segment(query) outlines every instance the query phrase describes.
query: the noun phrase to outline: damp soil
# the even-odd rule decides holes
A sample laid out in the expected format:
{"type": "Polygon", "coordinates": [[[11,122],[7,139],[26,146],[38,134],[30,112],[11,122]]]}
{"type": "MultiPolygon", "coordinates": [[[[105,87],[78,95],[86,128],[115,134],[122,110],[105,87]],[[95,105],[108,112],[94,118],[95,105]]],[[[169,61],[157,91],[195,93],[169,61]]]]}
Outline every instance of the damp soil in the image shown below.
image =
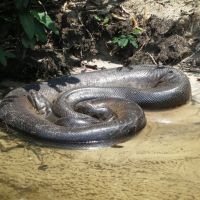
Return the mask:
{"type": "MultiPolygon", "coordinates": [[[[13,59],[9,60],[8,67],[0,67],[0,78],[5,77],[26,80],[46,79],[52,77],[72,73],[79,67],[78,71],[84,71],[105,67],[102,65],[97,67],[96,63],[90,62],[96,59],[117,63],[126,66],[130,64],[143,64],[176,65],[185,70],[199,72],[200,70],[200,62],[199,57],[200,53],[200,38],[199,34],[200,30],[200,4],[198,0],[193,1],[189,0],[157,0],[159,1],[143,0],[134,1],[126,0],[103,0],[105,1],[93,0],[82,1],[76,0],[54,2],[53,6],[49,2],[49,13],[54,20],[60,32],[59,36],[48,34],[49,39],[47,45],[39,44],[32,50],[30,49],[26,50],[16,44],[8,47],[18,52],[17,59],[13,59]],[[120,39],[125,36],[126,41],[116,42],[116,38],[120,39]],[[133,31],[140,29],[139,33],[132,35],[133,31]],[[128,42],[126,40],[129,36],[128,42]]],[[[9,38],[1,38],[0,34],[0,41],[5,41],[10,44],[9,38]]]]}
{"type": "MultiPolygon", "coordinates": [[[[191,72],[187,73],[192,85],[192,100],[185,105],[174,109],[162,111],[145,111],[147,119],[147,125],[138,135],[126,142],[112,147],[86,150],[79,150],[48,146],[31,139],[21,137],[19,133],[12,130],[4,125],[0,125],[0,141],[0,200],[29,200],[40,199],[52,200],[81,199],[85,200],[102,199],[117,200],[142,199],[173,199],[196,199],[200,199],[200,145],[200,90],[199,37],[199,1],[181,0],[164,0],[154,1],[146,0],[130,1],[121,1],[122,7],[116,7],[115,1],[108,1],[117,10],[108,11],[105,15],[114,16],[112,30],[117,35],[115,27],[120,27],[127,31],[129,27],[137,25],[146,31],[138,38],[139,46],[137,50],[130,45],[125,48],[120,48],[110,45],[111,36],[105,31],[103,36],[95,35],[100,27],[89,29],[88,25],[93,24],[92,17],[86,18],[82,15],[77,23],[77,12],[73,9],[79,9],[84,13],[88,7],[82,7],[86,4],[76,1],[68,1],[59,9],[57,20],[63,30],[61,40],[67,47],[69,39],[66,33],[70,30],[73,34],[77,30],[77,35],[69,40],[79,49],[69,48],[63,54],[63,46],[59,48],[38,47],[38,51],[30,52],[31,57],[26,57],[33,71],[31,79],[43,79],[68,73],[68,69],[73,73],[78,73],[130,64],[169,64],[191,72]],[[68,20],[73,20],[66,23],[66,15],[68,20]],[[94,40],[91,42],[91,32],[94,40]],[[74,25],[74,29],[68,25],[74,25]],[[30,58],[34,58],[32,63],[30,58]],[[83,25],[79,26],[82,21],[83,25]]],[[[0,98],[11,89],[24,84],[24,82],[17,82],[10,79],[10,73],[8,79],[0,81],[0,98]]],[[[90,0],[87,5],[92,6],[95,12],[105,8],[101,3],[107,1],[90,0]]],[[[31,74],[25,67],[21,74],[31,74]]],[[[103,19],[105,14],[101,14],[103,19]]]]}

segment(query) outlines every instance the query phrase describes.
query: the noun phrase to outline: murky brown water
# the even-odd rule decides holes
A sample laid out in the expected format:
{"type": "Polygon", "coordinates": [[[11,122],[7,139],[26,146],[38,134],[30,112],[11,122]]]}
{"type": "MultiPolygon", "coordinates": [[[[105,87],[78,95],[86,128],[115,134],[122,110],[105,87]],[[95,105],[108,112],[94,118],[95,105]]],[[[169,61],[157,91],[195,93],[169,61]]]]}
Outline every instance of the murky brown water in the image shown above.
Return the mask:
{"type": "Polygon", "coordinates": [[[70,150],[37,146],[32,143],[25,142],[17,137],[12,137],[8,134],[0,131],[0,200],[44,200],[64,200],[69,199],[73,200],[77,199],[91,200],[96,199],[109,200],[168,199],[172,200],[183,199],[189,200],[196,199],[200,199],[200,93],[200,85],[194,77],[192,80],[193,88],[193,101],[184,106],[172,110],[153,112],[146,112],[148,123],[144,130],[134,138],[125,143],[119,145],[118,148],[105,148],[93,150],[70,150]]]}

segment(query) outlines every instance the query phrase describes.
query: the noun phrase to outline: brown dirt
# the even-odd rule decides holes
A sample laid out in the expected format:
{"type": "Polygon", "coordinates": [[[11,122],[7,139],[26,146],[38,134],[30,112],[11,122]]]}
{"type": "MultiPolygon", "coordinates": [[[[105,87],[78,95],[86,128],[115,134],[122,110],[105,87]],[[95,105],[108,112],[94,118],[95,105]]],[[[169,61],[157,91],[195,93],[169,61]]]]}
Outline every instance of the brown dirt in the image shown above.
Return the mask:
{"type": "Polygon", "coordinates": [[[123,65],[145,63],[151,63],[177,65],[183,69],[189,70],[200,71],[199,50],[200,41],[199,34],[200,8],[199,1],[181,0],[163,0],[153,1],[149,0],[129,1],[121,1],[107,0],[103,1],[93,0],[82,1],[74,0],[63,2],[56,6],[54,10],[50,9],[52,15],[61,31],[61,35],[57,38],[50,35],[49,44],[37,46],[34,51],[30,50],[26,52],[26,57],[21,61],[10,62],[8,68],[1,68],[1,75],[10,77],[13,76],[20,78],[32,79],[39,78],[45,78],[67,74],[71,70],[78,67],[82,70],[87,70],[87,68],[96,68],[92,64],[88,65],[86,63],[94,59],[98,59],[122,64],[123,65]],[[135,27],[143,28],[143,32],[137,39],[139,46],[137,49],[130,44],[123,48],[119,48],[117,45],[112,43],[113,38],[117,36],[130,34],[135,27]]]}

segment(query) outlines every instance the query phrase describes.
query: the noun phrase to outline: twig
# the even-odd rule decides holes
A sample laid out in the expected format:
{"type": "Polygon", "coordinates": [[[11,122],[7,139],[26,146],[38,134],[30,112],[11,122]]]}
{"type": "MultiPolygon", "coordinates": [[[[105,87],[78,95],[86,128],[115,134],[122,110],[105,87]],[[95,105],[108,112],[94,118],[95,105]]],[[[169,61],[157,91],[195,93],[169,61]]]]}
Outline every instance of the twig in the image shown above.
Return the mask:
{"type": "Polygon", "coordinates": [[[46,14],[47,12],[47,11],[45,7],[41,1],[38,1],[38,2],[42,7],[45,12],[46,14]]]}
{"type": "Polygon", "coordinates": [[[137,19],[136,21],[135,16],[133,16],[131,17],[132,25],[134,28],[140,27],[138,25],[137,19]]]}
{"type": "Polygon", "coordinates": [[[79,14],[78,12],[78,17],[79,21],[81,24],[81,25],[85,27],[86,31],[90,37],[91,41],[94,41],[94,39],[92,35],[88,29],[87,29],[82,20],[81,16],[82,12],[80,12],[79,14]]]}
{"type": "Polygon", "coordinates": [[[147,6],[145,6],[144,9],[142,22],[143,26],[146,26],[147,18],[148,18],[148,14],[146,13],[148,13],[147,8],[147,6]]]}
{"type": "Polygon", "coordinates": [[[24,144],[17,144],[14,146],[8,147],[4,147],[4,146],[0,144],[0,151],[3,152],[8,152],[16,148],[24,148],[24,144]]]}
{"type": "Polygon", "coordinates": [[[127,19],[123,17],[117,15],[113,13],[111,13],[112,17],[115,19],[123,21],[126,21],[127,19]]]}
{"type": "Polygon", "coordinates": [[[151,58],[152,62],[156,65],[158,65],[158,64],[155,60],[153,56],[149,53],[147,52],[146,54],[151,58]]]}
{"type": "Polygon", "coordinates": [[[144,32],[146,37],[145,40],[138,51],[140,51],[144,48],[143,47],[147,45],[150,40],[150,39],[146,33],[147,32],[144,32]]]}
{"type": "Polygon", "coordinates": [[[120,7],[124,12],[130,16],[130,14],[121,4],[120,7]]]}

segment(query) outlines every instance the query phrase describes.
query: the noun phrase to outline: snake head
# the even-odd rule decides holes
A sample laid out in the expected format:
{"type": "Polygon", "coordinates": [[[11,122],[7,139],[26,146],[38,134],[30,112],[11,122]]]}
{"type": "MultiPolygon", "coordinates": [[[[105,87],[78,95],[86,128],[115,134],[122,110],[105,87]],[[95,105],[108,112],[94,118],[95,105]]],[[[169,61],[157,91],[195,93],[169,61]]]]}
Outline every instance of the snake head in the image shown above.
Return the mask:
{"type": "Polygon", "coordinates": [[[50,102],[47,99],[47,98],[40,93],[34,90],[30,90],[27,97],[28,97],[28,99],[34,108],[42,115],[46,118],[52,113],[52,110],[50,102]]]}

